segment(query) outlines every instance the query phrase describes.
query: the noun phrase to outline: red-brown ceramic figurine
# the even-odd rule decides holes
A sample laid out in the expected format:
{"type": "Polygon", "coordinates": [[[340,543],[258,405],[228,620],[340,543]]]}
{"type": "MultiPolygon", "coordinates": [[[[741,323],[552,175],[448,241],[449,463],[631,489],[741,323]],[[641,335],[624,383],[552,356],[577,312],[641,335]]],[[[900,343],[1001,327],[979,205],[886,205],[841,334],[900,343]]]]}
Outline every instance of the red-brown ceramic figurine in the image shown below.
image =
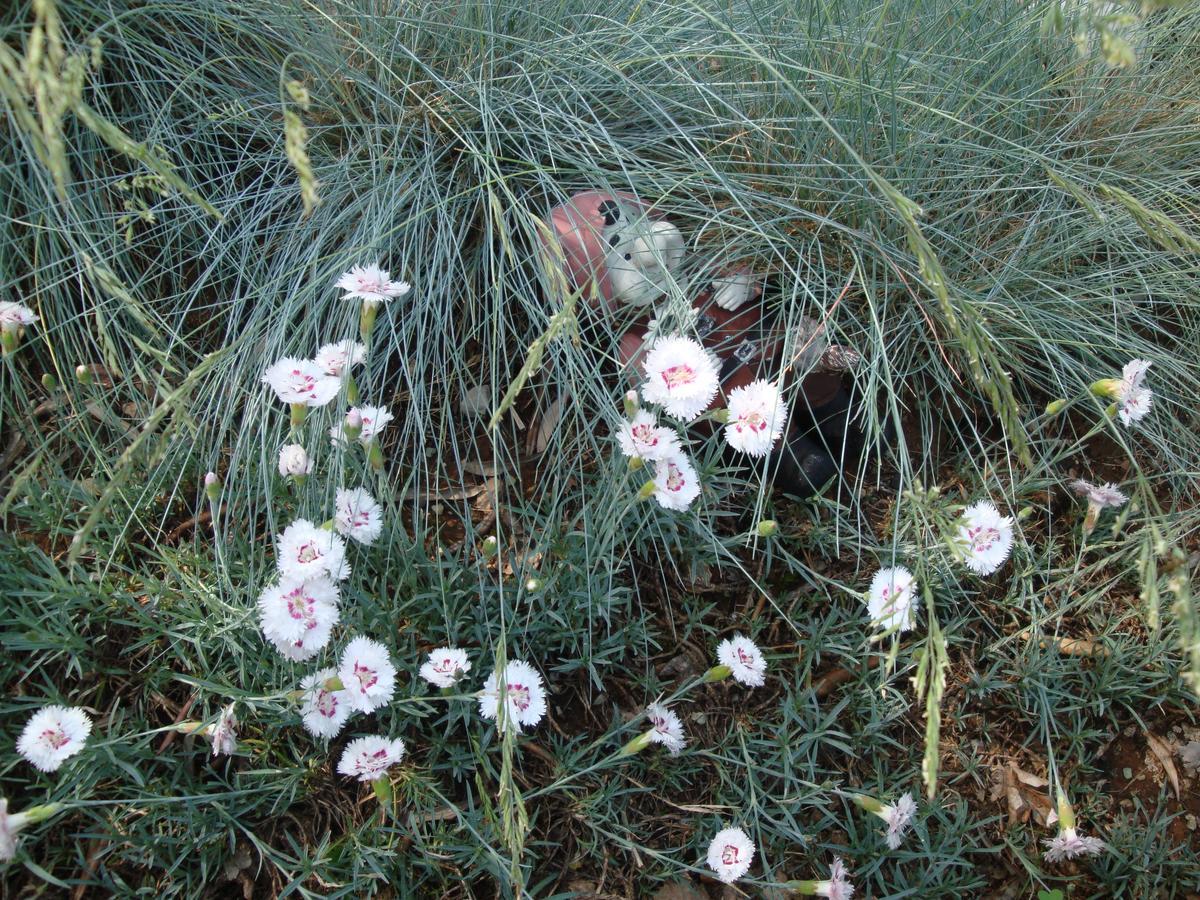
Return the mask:
{"type": "MultiPolygon", "coordinates": [[[[576,194],[552,210],[551,222],[570,285],[579,291],[594,311],[610,315],[626,306],[647,310],[620,335],[618,353],[625,377],[634,388],[642,379],[640,362],[656,304],[680,282],[685,243],[680,230],[656,209],[625,192],[588,191],[576,194]]],[[[820,323],[802,317],[802,333],[793,335],[793,357],[784,374],[805,376],[790,413],[788,435],[771,456],[775,484],[798,497],[812,495],[841,468],[835,460],[856,458],[862,447],[862,435],[852,423],[852,400],[840,374],[857,356],[844,348],[827,346],[820,323]]],[[[765,279],[743,268],[714,271],[690,303],[695,311],[694,334],[721,362],[721,390],[712,405],[723,407],[727,393],[758,378],[777,379],[784,368],[785,335],[761,301],[765,279]]]]}

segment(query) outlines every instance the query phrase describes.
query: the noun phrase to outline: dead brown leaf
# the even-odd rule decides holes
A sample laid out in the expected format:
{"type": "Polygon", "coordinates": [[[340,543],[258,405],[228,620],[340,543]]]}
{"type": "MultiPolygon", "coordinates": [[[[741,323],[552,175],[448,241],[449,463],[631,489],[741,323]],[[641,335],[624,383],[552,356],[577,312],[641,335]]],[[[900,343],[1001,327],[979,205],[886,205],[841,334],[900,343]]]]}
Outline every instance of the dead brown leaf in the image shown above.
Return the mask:
{"type": "Polygon", "coordinates": [[[1048,794],[1042,789],[1048,786],[1046,779],[1023,770],[1014,762],[1010,762],[1000,770],[998,781],[991,795],[993,800],[1005,800],[1007,804],[1010,824],[1028,822],[1032,821],[1043,826],[1048,824],[1053,807],[1048,794]]]}
{"type": "MultiPolygon", "coordinates": [[[[1109,656],[1111,653],[1110,649],[1095,641],[1087,639],[1048,635],[1038,639],[1038,646],[1044,649],[1053,644],[1062,653],[1075,656],[1109,656]]],[[[1033,635],[1028,631],[1022,631],[1020,637],[1027,642],[1033,640],[1033,635]]]]}
{"type": "Polygon", "coordinates": [[[1181,797],[1180,785],[1178,772],[1172,760],[1172,748],[1164,740],[1149,732],[1144,732],[1149,747],[1151,751],[1162,766],[1172,786],[1177,800],[1181,797]]]}

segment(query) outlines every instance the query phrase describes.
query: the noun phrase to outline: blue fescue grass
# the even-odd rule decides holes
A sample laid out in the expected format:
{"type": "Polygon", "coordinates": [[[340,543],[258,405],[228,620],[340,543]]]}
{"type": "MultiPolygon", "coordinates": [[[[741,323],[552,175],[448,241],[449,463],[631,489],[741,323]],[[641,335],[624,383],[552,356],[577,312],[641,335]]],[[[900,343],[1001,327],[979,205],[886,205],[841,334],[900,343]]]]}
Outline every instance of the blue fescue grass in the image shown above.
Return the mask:
{"type": "MultiPolygon", "coordinates": [[[[954,897],[1059,884],[1071,871],[1041,865],[1038,827],[1008,823],[987,774],[1010,759],[1068,783],[1081,818],[1118,850],[1082,872],[1077,889],[1095,896],[1184,892],[1197,860],[1149,837],[1178,804],[1127,812],[1104,796],[1105,752],[1117,730],[1188,720],[1196,614],[1178,579],[1194,564],[1200,273],[1195,173],[1199,157],[1195,11],[1159,11],[1142,26],[1137,68],[1119,71],[1039,31],[1042,9],[1004,2],[809,3],[478,3],[62,2],[57,5],[67,49],[90,60],[80,99],[109,129],[72,110],[61,117],[62,157],[12,70],[0,161],[0,285],[43,317],[0,371],[4,454],[0,591],[5,608],[0,788],[17,809],[50,797],[79,805],[25,841],[6,878],[122,894],[191,897],[246,878],[268,893],[306,896],[556,894],[576,880],[628,896],[701,869],[707,840],[724,823],[742,824],[761,850],[752,874],[764,884],[817,876],[840,854],[870,896],[954,897]],[[596,377],[624,323],[590,321],[550,342],[544,364],[493,435],[458,405],[464,391],[482,385],[495,409],[562,302],[536,248],[540,220],[571,192],[594,187],[634,191],[662,208],[689,238],[688,280],[716,261],[749,262],[774,280],[768,303],[789,323],[814,315],[863,355],[864,426],[874,450],[856,484],[795,505],[724,469],[714,443],[698,454],[710,490],[687,516],[641,505],[609,438],[624,387],[596,377]],[[383,639],[402,668],[402,698],[425,649],[450,642],[471,648],[480,681],[499,650],[539,664],[552,688],[551,723],[507,745],[464,703],[402,702],[375,715],[377,728],[410,744],[397,786],[399,817],[381,823],[372,798],[332,772],[344,736],[326,750],[304,733],[285,693],[316,666],[284,663],[258,634],[254,600],[273,575],[272,537],[297,516],[327,519],[338,480],[371,488],[389,513],[386,540],[353,556],[343,629],[383,639]],[[382,475],[327,444],[333,411],[315,413],[304,434],[320,473],[296,490],[274,471],[288,416],[258,382],[267,363],[356,333],[358,309],[331,287],[349,265],[377,260],[416,287],[381,314],[361,391],[396,412],[382,475]],[[898,644],[871,644],[858,596],[875,568],[929,549],[939,504],[985,496],[1022,519],[1014,559],[989,580],[931,567],[936,614],[898,644]],[[596,765],[634,734],[624,722],[737,630],[768,647],[773,680],[758,692],[711,685],[680,706],[691,748],[677,759],[647,753],[546,791],[561,776],[596,765]],[[39,777],[11,751],[21,722],[40,704],[59,700],[92,708],[100,721],[89,749],[54,777],[39,777]],[[919,792],[931,748],[938,751],[938,791],[902,852],[886,853],[877,827],[835,791],[919,792]],[[1153,360],[1154,414],[1133,431],[1109,421],[1086,387],[1135,356],[1153,360]],[[163,731],[181,717],[209,719],[235,699],[245,724],[237,759],[209,761],[204,744],[163,731]],[[1078,508],[1063,486],[1075,475],[1122,482],[1134,500],[1082,542],[1078,508]],[[541,458],[523,460],[524,423],[562,391],[566,415],[541,458]],[[926,731],[927,696],[910,679],[943,652],[947,667],[940,733],[926,731]],[[319,204],[305,217],[295,156],[285,145],[284,112],[298,115],[319,204]],[[486,528],[486,495],[459,496],[483,469],[500,472],[499,516],[486,528]],[[212,468],[225,482],[216,522],[206,520],[201,477],[212,468]],[[511,571],[500,578],[479,556],[483,534],[496,533],[511,571]],[[1059,653],[1057,636],[1098,641],[1107,655],[1059,653]],[[769,543],[750,536],[765,516],[783,525],[769,543]],[[1077,401],[1058,418],[1038,415],[1056,397],[1077,401]],[[938,485],[942,499],[920,502],[904,492],[938,485]],[[92,385],[75,382],[78,364],[100,367],[92,385]],[[289,80],[307,88],[307,110],[286,91],[289,80]]],[[[5,45],[18,62],[50,3],[0,13],[5,45]]]]}

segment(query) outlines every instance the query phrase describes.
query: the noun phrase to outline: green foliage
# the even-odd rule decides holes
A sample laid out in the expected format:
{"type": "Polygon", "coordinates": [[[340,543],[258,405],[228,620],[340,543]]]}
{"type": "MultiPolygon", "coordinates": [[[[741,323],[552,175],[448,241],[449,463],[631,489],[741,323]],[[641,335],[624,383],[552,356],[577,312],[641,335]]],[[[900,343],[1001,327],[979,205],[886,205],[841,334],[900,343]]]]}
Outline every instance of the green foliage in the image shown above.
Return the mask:
{"type": "Polygon", "coordinates": [[[1039,827],[1013,824],[989,797],[988,769],[1008,758],[1068,786],[1084,826],[1119,849],[1083,870],[1082,887],[1097,896],[1184,892],[1197,855],[1154,836],[1178,809],[1167,796],[1114,812],[1102,794],[1106,748],[1120,728],[1189,717],[1200,672],[1200,626],[1192,591],[1200,331],[1198,14],[1172,5],[1139,19],[1136,69],[1093,65],[1039,30],[1049,6],[979,0],[890,3],[458,2],[40,1],[0,11],[0,287],[42,317],[0,365],[1,792],[17,808],[59,800],[72,810],[26,833],[5,880],[128,896],[193,897],[252,881],[265,896],[551,896],[579,880],[630,896],[700,870],[709,837],[724,824],[743,826],[760,849],[752,873],[763,885],[819,876],[839,854],[870,896],[972,897],[1014,881],[1028,897],[1063,874],[1041,864],[1039,827]],[[808,503],[792,503],[723,461],[716,441],[693,436],[706,493],[686,516],[633,501],[639,484],[610,446],[626,385],[608,376],[627,316],[600,317],[566,287],[540,241],[552,205],[591,187],[634,191],[666,212],[690,240],[684,286],[737,261],[771,276],[765,301],[794,334],[803,315],[826,322],[832,340],[858,349],[869,452],[855,479],[808,503]],[[300,434],[318,468],[303,486],[285,483],[274,468],[289,416],[259,382],[266,364],[357,333],[359,309],[332,287],[344,269],[376,259],[415,289],[380,311],[360,393],[393,411],[381,472],[325,437],[346,404],[313,412],[300,434]],[[284,662],[258,634],[255,598],[274,576],[272,537],[298,516],[323,522],[341,485],[368,487],[388,511],[384,539],[354,554],[338,638],[311,666],[284,662]],[[355,632],[383,640],[401,669],[399,700],[325,747],[304,733],[289,692],[355,632]],[[499,738],[468,701],[428,697],[415,676],[425,651],[451,642],[472,650],[471,690],[505,657],[533,661],[551,685],[551,719],[527,736],[499,738]],[[711,664],[715,643],[739,630],[769,649],[768,687],[701,684],[677,702],[690,747],[675,759],[654,748],[611,759],[645,724],[631,717],[711,664]],[[969,577],[938,550],[946,505],[988,497],[1020,523],[1015,555],[995,577],[969,577]],[[47,701],[89,706],[99,722],[86,751],[53,776],[38,775],[12,751],[21,723],[47,701]],[[926,593],[917,631],[871,643],[860,599],[873,570],[898,561],[913,567],[926,593]],[[393,817],[333,767],[345,738],[377,730],[406,740],[393,817]],[[919,793],[922,780],[939,791],[921,806],[915,837],[895,854],[844,792],[919,793]],[[1126,430],[1087,389],[1134,357],[1152,359],[1153,414],[1126,430]],[[1118,480],[1133,499],[1084,538],[1067,480],[1118,480]],[[169,732],[185,716],[208,722],[233,701],[244,724],[236,758],[210,759],[203,741],[169,732]],[[561,396],[563,416],[540,457],[524,448],[540,412],[561,396]],[[224,482],[212,519],[201,478],[212,469],[224,482]],[[1087,638],[1105,653],[1064,653],[1059,637],[1087,638]],[[470,413],[460,401],[479,387],[489,409],[470,413]]]}

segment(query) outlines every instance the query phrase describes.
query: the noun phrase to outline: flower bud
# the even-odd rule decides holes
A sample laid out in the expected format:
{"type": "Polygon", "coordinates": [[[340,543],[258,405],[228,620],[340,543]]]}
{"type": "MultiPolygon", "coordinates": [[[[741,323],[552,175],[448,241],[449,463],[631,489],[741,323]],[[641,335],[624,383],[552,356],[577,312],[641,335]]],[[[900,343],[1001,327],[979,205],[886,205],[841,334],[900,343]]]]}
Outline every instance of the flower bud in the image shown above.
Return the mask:
{"type": "Polygon", "coordinates": [[[81,364],[76,367],[75,372],[77,382],[82,385],[89,385],[93,382],[94,378],[92,371],[88,366],[81,364]]]}
{"type": "Polygon", "coordinates": [[[344,421],[343,428],[346,437],[348,441],[353,441],[358,440],[362,432],[363,423],[360,411],[353,406],[347,413],[344,421]]]}
{"type": "Polygon", "coordinates": [[[654,480],[647,480],[638,491],[637,498],[640,501],[646,500],[653,496],[656,489],[656,485],[654,480]]]}
{"type": "Polygon", "coordinates": [[[1073,829],[1077,826],[1074,812],[1064,792],[1060,789],[1057,793],[1057,803],[1058,825],[1061,830],[1073,829]]]}
{"type": "Polygon", "coordinates": [[[360,337],[363,343],[369,346],[371,336],[375,323],[378,309],[379,301],[364,298],[360,315],[360,337]]]}
{"type": "Polygon", "coordinates": [[[639,735],[624,745],[617,755],[623,757],[634,755],[644,749],[650,744],[655,733],[655,729],[652,728],[647,731],[639,735]]]}
{"type": "Polygon", "coordinates": [[[719,664],[707,670],[701,679],[702,683],[713,683],[721,681],[729,677],[732,673],[732,669],[728,665],[719,664]]]}
{"type": "Polygon", "coordinates": [[[1046,418],[1055,416],[1065,408],[1068,404],[1069,400],[1060,398],[1050,402],[1046,406],[1043,414],[1046,418]]]}
{"type": "Polygon", "coordinates": [[[386,808],[390,805],[393,797],[393,791],[390,779],[385,776],[374,780],[371,782],[374,794],[382,806],[386,808]]]}
{"type": "Polygon", "coordinates": [[[1111,378],[1097,380],[1089,386],[1089,390],[1095,395],[1102,398],[1117,399],[1122,385],[1121,379],[1111,378]]]}
{"type": "Polygon", "coordinates": [[[376,471],[381,471],[384,466],[384,457],[380,446],[377,440],[372,439],[368,446],[368,462],[372,469],[376,471]]]}
{"type": "Polygon", "coordinates": [[[525,588],[528,593],[534,593],[540,590],[542,586],[542,581],[536,577],[530,577],[525,584],[525,588]]]}
{"type": "Polygon", "coordinates": [[[759,522],[756,529],[758,536],[764,538],[768,538],[776,534],[778,530],[777,521],[768,519],[759,522]]]}
{"type": "Polygon", "coordinates": [[[636,391],[630,390],[624,396],[624,410],[627,418],[632,418],[638,411],[640,407],[639,398],[636,391]]]}
{"type": "Polygon", "coordinates": [[[58,386],[57,380],[52,373],[47,372],[42,375],[41,382],[44,388],[48,391],[54,391],[58,386]]]}
{"type": "Polygon", "coordinates": [[[221,481],[215,472],[209,471],[204,478],[205,492],[210,502],[215,503],[219,500],[222,487],[221,481]]]}
{"type": "Polygon", "coordinates": [[[488,535],[483,541],[481,545],[481,552],[485,558],[489,558],[495,555],[498,551],[498,539],[493,535],[488,535]]]}
{"type": "Polygon", "coordinates": [[[629,471],[636,471],[643,468],[645,464],[644,460],[641,457],[636,456],[628,458],[628,467],[629,471]]]}
{"type": "Polygon", "coordinates": [[[343,691],[345,689],[344,685],[339,676],[336,675],[325,680],[322,684],[322,688],[327,692],[343,691]]]}
{"type": "Polygon", "coordinates": [[[865,811],[878,815],[882,812],[883,806],[882,802],[875,798],[867,795],[856,794],[852,796],[853,802],[865,811]]]}
{"type": "Polygon", "coordinates": [[[299,444],[289,444],[282,447],[279,452],[278,467],[280,475],[286,477],[291,476],[299,480],[312,471],[313,464],[304,447],[299,444]]]}

